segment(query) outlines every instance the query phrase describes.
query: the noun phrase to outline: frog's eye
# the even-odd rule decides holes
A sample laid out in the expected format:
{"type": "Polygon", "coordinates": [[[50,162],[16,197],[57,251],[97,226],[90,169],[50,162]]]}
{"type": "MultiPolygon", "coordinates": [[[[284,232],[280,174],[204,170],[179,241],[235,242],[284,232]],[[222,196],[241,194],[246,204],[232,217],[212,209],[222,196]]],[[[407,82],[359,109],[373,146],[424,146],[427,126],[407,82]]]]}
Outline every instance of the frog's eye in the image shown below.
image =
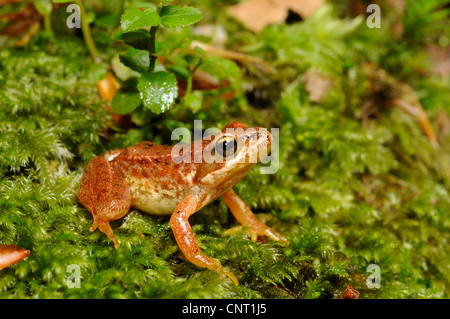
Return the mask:
{"type": "Polygon", "coordinates": [[[217,140],[215,147],[215,153],[216,153],[224,159],[232,157],[236,152],[238,148],[238,146],[237,141],[235,137],[230,135],[224,135],[217,140]]]}

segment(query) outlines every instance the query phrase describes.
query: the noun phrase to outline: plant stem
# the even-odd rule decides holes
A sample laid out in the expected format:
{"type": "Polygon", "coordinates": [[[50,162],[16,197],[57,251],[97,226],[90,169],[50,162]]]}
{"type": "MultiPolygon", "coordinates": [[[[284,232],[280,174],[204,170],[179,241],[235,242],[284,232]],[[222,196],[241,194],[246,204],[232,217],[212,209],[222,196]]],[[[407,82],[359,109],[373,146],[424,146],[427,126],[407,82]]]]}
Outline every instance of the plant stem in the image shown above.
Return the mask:
{"type": "Polygon", "coordinates": [[[84,40],[92,59],[97,62],[98,60],[98,53],[90,31],[89,25],[87,21],[87,18],[85,8],[81,0],[74,0],[75,3],[80,7],[81,19],[81,23],[84,40]]]}
{"type": "Polygon", "coordinates": [[[44,15],[44,25],[45,31],[49,32],[52,31],[51,24],[51,16],[49,13],[48,15],[44,15]]]}
{"type": "Polygon", "coordinates": [[[192,90],[192,85],[194,73],[198,67],[202,64],[203,61],[200,59],[199,61],[191,71],[188,79],[187,82],[186,94],[189,94],[192,90]]]}
{"type": "Polygon", "coordinates": [[[156,50],[155,46],[156,36],[156,32],[159,26],[152,26],[150,30],[150,42],[148,47],[150,62],[148,71],[151,72],[155,71],[154,70],[155,64],[157,58],[155,55],[156,50]]]}

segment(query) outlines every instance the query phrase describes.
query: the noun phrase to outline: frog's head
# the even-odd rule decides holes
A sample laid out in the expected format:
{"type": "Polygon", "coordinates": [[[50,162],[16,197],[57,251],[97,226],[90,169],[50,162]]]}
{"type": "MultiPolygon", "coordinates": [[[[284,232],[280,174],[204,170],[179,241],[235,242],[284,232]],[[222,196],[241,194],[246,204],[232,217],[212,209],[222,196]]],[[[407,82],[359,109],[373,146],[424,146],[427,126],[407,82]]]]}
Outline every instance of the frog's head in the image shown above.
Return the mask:
{"type": "Polygon", "coordinates": [[[222,185],[226,188],[229,184],[233,185],[239,181],[255,163],[259,162],[263,158],[268,155],[273,141],[272,135],[265,129],[256,127],[248,127],[242,123],[238,122],[232,122],[225,126],[220,133],[214,135],[211,140],[204,144],[203,151],[203,159],[207,162],[202,164],[202,168],[199,177],[202,183],[213,185],[222,185]]]}

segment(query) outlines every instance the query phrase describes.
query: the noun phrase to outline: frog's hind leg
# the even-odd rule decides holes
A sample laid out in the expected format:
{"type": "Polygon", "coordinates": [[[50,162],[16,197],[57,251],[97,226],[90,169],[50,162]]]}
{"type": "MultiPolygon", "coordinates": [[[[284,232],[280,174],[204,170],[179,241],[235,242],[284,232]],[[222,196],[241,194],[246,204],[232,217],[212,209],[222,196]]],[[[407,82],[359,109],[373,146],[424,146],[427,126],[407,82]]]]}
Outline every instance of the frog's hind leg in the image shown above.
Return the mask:
{"type": "Polygon", "coordinates": [[[124,177],[120,174],[113,171],[109,162],[105,157],[99,156],[90,160],[83,175],[78,192],[78,200],[92,213],[94,221],[89,231],[93,231],[98,227],[100,231],[106,234],[114,243],[115,248],[119,248],[119,244],[113,233],[109,221],[118,219],[124,216],[129,210],[132,202],[132,198],[130,188],[124,177]]]}

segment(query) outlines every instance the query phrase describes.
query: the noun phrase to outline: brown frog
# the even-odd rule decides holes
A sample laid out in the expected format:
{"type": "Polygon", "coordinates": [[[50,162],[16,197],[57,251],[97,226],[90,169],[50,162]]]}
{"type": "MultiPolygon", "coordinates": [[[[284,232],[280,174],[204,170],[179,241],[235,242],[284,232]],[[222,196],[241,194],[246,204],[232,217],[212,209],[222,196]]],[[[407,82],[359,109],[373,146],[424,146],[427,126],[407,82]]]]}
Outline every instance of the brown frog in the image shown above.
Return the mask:
{"type": "Polygon", "coordinates": [[[195,142],[185,147],[180,151],[174,152],[174,146],[163,146],[144,141],[134,146],[108,152],[89,161],[78,191],[78,199],[93,215],[94,220],[90,230],[94,231],[97,227],[113,241],[115,248],[119,248],[119,244],[112,231],[110,221],[122,218],[132,207],[147,213],[157,215],[171,215],[170,224],[179,247],[188,260],[199,267],[206,267],[231,278],[235,284],[239,284],[236,277],[221,265],[220,261],[202,254],[188,220],[191,215],[221,196],[237,220],[242,225],[229,230],[225,234],[233,233],[245,226],[252,239],[256,240],[258,236],[267,236],[274,240],[289,243],[286,238],[259,221],[248,207],[231,188],[241,180],[252,166],[268,153],[272,143],[272,136],[267,130],[259,128],[248,128],[240,122],[231,122],[221,132],[212,136],[210,140],[205,139],[200,142],[200,147],[195,147],[195,142]]]}

